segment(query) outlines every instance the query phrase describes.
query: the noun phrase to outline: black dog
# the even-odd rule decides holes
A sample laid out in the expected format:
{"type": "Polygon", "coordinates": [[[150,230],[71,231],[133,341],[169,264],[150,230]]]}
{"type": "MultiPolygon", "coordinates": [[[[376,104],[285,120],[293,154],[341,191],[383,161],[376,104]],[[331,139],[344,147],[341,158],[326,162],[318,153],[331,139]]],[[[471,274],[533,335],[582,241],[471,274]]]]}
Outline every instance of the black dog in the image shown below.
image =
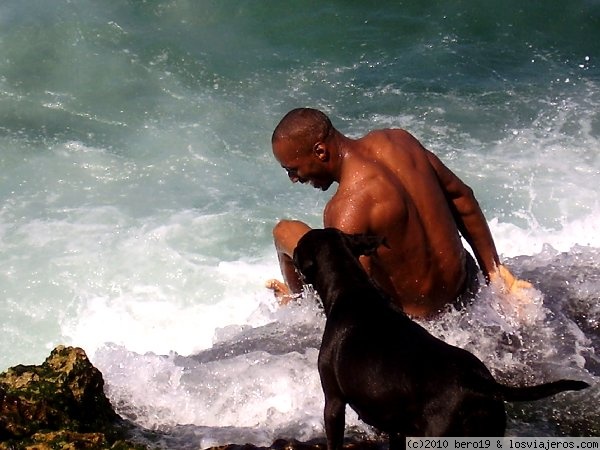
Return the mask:
{"type": "Polygon", "coordinates": [[[341,449],[344,433],[346,404],[350,405],[363,421],[390,435],[390,448],[403,448],[405,436],[504,436],[506,423],[504,401],[536,400],[566,390],[580,390],[590,385],[582,381],[564,380],[528,387],[509,387],[496,382],[486,366],[473,354],[437,339],[391,304],[386,297],[372,282],[358,261],[358,256],[373,254],[383,239],[362,235],[349,235],[332,228],[311,230],[301,238],[294,252],[294,263],[307,284],[312,284],[322,300],[327,320],[319,353],[318,366],[325,399],[324,417],[328,450],[341,449]]]}

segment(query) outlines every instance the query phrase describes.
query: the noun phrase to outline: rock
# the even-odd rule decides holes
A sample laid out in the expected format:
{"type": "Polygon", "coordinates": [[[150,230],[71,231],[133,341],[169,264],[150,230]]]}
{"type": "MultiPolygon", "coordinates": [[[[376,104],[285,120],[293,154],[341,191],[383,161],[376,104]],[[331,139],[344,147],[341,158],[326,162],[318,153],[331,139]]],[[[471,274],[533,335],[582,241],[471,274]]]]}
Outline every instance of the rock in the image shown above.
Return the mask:
{"type": "MultiPolygon", "coordinates": [[[[0,449],[27,448],[43,450],[53,448],[110,448],[118,442],[127,427],[126,422],[116,414],[104,392],[104,382],[101,372],[93,366],[82,349],[78,348],[60,346],[54,349],[42,365],[20,365],[10,368],[0,375],[0,449]]],[[[146,447],[120,442],[120,448],[144,448],[146,447]]]]}

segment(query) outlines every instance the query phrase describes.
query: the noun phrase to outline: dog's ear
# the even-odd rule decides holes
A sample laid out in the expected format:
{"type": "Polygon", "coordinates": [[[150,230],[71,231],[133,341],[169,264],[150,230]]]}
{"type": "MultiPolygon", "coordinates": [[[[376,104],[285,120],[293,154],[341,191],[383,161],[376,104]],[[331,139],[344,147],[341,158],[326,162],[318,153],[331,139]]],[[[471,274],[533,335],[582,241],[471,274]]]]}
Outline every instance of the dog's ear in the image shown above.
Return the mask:
{"type": "Polygon", "coordinates": [[[362,255],[369,256],[375,254],[378,248],[382,245],[388,248],[390,248],[385,238],[379,236],[364,234],[343,234],[347,245],[357,258],[362,255]]]}
{"type": "Polygon", "coordinates": [[[314,268],[315,264],[312,258],[302,258],[297,247],[293,253],[293,258],[292,258],[296,271],[300,273],[303,282],[306,280],[312,280],[314,275],[314,268]]]}

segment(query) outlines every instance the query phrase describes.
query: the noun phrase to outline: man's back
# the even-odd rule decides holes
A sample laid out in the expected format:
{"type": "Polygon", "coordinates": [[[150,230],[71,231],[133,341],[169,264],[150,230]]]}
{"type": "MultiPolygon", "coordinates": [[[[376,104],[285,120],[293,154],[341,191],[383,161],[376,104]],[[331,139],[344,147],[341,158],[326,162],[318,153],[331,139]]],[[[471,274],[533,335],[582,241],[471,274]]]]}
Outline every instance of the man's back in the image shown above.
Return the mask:
{"type": "Polygon", "coordinates": [[[460,293],[465,281],[465,256],[456,225],[445,194],[429,158],[429,153],[409,134],[402,130],[377,130],[355,141],[344,162],[338,190],[327,206],[324,215],[325,226],[333,226],[352,233],[369,233],[385,236],[390,248],[380,250],[377,257],[371,258],[367,268],[375,280],[391,295],[401,302],[407,313],[420,316],[435,313],[446,303],[453,302],[460,293]]]}

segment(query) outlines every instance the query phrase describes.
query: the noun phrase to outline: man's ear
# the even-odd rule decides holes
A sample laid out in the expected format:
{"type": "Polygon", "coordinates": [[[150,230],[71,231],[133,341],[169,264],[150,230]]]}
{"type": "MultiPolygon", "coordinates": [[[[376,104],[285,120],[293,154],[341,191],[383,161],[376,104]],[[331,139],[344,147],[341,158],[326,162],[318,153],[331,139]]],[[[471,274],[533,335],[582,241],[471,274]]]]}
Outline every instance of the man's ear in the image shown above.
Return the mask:
{"type": "Polygon", "coordinates": [[[323,142],[318,142],[314,145],[313,150],[313,152],[317,158],[323,162],[327,162],[329,159],[329,152],[327,148],[323,142]]]}
{"type": "Polygon", "coordinates": [[[344,234],[345,239],[348,246],[357,258],[362,255],[369,256],[375,254],[378,248],[382,245],[388,248],[390,248],[385,238],[379,236],[363,234],[344,234]]]}

